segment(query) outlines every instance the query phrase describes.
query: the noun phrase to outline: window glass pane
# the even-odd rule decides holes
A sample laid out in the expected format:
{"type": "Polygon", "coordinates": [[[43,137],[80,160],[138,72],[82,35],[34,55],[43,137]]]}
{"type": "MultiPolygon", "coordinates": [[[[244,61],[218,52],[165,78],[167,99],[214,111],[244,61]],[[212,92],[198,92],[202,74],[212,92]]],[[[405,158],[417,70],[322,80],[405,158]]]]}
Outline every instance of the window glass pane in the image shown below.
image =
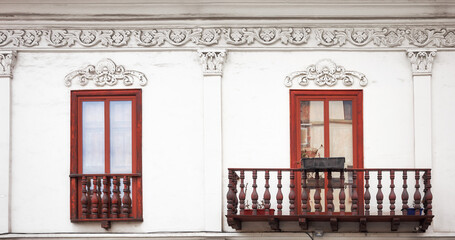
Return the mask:
{"type": "Polygon", "coordinates": [[[111,101],[110,104],[110,169],[111,173],[132,173],[132,101],[111,101]]]}
{"type": "MultiPolygon", "coordinates": [[[[329,101],[329,120],[330,142],[330,157],[345,157],[345,168],[353,168],[353,137],[352,114],[352,101],[329,101]]],[[[345,209],[346,213],[351,211],[351,192],[353,180],[351,173],[345,172],[345,181],[344,186],[340,186],[340,173],[334,172],[332,175],[334,190],[334,196],[339,196],[340,191],[345,191],[346,196],[345,209]]],[[[339,198],[334,198],[335,213],[336,212],[340,211],[339,206],[339,198]]]]}
{"type": "Polygon", "coordinates": [[[352,168],[353,164],[353,137],[352,114],[352,101],[329,101],[329,116],[330,124],[329,122],[330,140],[330,157],[345,157],[345,167],[349,167],[352,168]]]}
{"type": "Polygon", "coordinates": [[[301,144],[301,157],[324,157],[324,101],[301,101],[300,104],[301,144]]]}
{"type": "Polygon", "coordinates": [[[82,140],[83,164],[83,173],[88,174],[101,173],[105,173],[105,163],[104,122],[104,101],[87,101],[82,103],[82,132],[83,136],[82,140]]]}

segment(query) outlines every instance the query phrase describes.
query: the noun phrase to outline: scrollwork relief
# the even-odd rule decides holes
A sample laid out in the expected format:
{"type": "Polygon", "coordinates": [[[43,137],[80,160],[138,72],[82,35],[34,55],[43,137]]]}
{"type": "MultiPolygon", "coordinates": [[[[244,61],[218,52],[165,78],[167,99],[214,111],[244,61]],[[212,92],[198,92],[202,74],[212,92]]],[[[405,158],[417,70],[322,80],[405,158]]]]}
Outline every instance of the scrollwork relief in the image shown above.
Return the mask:
{"type": "Polygon", "coordinates": [[[94,82],[96,86],[103,86],[107,85],[111,86],[116,85],[118,81],[123,81],[124,86],[129,86],[134,83],[134,79],[138,80],[140,85],[143,86],[147,84],[147,80],[146,75],[138,71],[131,70],[127,70],[121,65],[117,66],[111,59],[103,59],[95,65],[89,65],[81,69],[72,72],[66,75],[65,80],[65,84],[67,87],[71,86],[73,79],[77,77],[81,86],[86,86],[91,79],[94,82]]]}
{"type": "Polygon", "coordinates": [[[311,80],[312,81],[319,86],[334,86],[338,81],[342,81],[344,85],[348,86],[352,86],[355,78],[359,79],[359,84],[363,87],[367,85],[368,81],[364,74],[355,71],[345,70],[345,68],[341,66],[336,65],[332,60],[328,59],[322,59],[315,64],[308,66],[305,71],[298,71],[291,73],[285,77],[285,81],[284,82],[285,86],[290,87],[293,85],[293,80],[297,78],[300,86],[307,86],[311,80]]]}
{"type": "Polygon", "coordinates": [[[450,28],[430,27],[388,27],[366,28],[329,28],[287,27],[263,26],[265,27],[230,27],[162,28],[140,29],[40,29],[33,30],[27,29],[0,29],[0,48],[29,48],[33,47],[46,48],[74,48],[95,47],[99,48],[112,47],[162,47],[171,46],[175,47],[186,46],[233,46],[244,47],[267,46],[333,47],[371,47],[382,48],[405,47],[438,47],[451,48],[455,47],[455,26],[450,28]]]}

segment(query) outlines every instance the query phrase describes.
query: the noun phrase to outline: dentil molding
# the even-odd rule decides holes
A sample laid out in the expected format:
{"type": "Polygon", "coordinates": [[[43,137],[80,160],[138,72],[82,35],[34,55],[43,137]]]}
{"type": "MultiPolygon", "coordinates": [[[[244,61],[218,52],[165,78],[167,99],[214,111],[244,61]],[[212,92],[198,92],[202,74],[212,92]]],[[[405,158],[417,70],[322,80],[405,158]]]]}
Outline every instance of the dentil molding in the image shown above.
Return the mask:
{"type": "Polygon", "coordinates": [[[293,26],[285,27],[265,26],[263,27],[221,27],[169,28],[125,29],[0,29],[0,48],[87,48],[91,47],[104,48],[137,47],[146,48],[155,47],[206,46],[228,46],[247,47],[270,46],[283,46],[318,47],[324,48],[329,47],[362,47],[389,48],[402,47],[407,48],[424,47],[455,48],[455,27],[389,27],[363,28],[333,28],[299,27],[293,26]]]}
{"type": "Polygon", "coordinates": [[[95,65],[89,65],[81,69],[72,72],[66,75],[65,80],[65,86],[70,87],[73,79],[77,77],[81,86],[84,86],[88,84],[89,80],[93,80],[96,86],[102,86],[107,85],[112,86],[116,85],[118,81],[123,81],[124,86],[129,86],[133,84],[135,78],[139,81],[139,84],[143,86],[147,84],[147,80],[146,76],[142,72],[131,70],[127,70],[121,65],[117,66],[111,59],[103,59],[95,65]]]}
{"type": "Polygon", "coordinates": [[[311,80],[312,81],[319,86],[334,86],[338,81],[342,81],[344,85],[348,86],[352,86],[354,82],[354,78],[359,79],[359,84],[363,87],[367,85],[368,81],[364,74],[354,71],[345,70],[344,67],[336,65],[332,60],[328,59],[322,59],[315,64],[307,67],[306,71],[298,71],[291,73],[285,77],[285,81],[284,82],[285,86],[290,87],[293,85],[293,79],[297,78],[300,86],[307,86],[311,80]]]}
{"type": "Polygon", "coordinates": [[[12,77],[13,68],[16,61],[16,51],[0,51],[0,77],[12,77]]]}
{"type": "Polygon", "coordinates": [[[204,77],[205,76],[220,76],[222,75],[223,65],[225,61],[226,57],[226,52],[225,50],[213,49],[203,49],[198,51],[201,62],[204,77]]]}
{"type": "Polygon", "coordinates": [[[432,66],[434,59],[436,55],[436,50],[434,49],[413,49],[407,51],[407,55],[411,63],[413,75],[431,75],[432,73],[432,66]]]}

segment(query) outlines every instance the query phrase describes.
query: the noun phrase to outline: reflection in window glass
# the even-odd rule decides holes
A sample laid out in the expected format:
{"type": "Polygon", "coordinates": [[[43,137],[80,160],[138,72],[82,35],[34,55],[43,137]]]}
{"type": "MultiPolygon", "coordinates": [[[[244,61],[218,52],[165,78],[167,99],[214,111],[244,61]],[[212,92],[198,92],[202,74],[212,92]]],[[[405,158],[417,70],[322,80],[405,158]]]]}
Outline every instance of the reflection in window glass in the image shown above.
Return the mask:
{"type": "Polygon", "coordinates": [[[301,129],[300,127],[301,135],[301,157],[324,157],[324,151],[323,147],[324,141],[324,101],[300,101],[300,121],[301,129]]]}
{"type": "Polygon", "coordinates": [[[111,101],[110,104],[110,173],[132,173],[132,101],[111,101]]]}
{"type": "Polygon", "coordinates": [[[87,101],[82,103],[82,132],[83,136],[82,139],[83,169],[83,173],[88,174],[101,173],[105,173],[105,163],[104,122],[104,102],[100,101],[87,101]]]}

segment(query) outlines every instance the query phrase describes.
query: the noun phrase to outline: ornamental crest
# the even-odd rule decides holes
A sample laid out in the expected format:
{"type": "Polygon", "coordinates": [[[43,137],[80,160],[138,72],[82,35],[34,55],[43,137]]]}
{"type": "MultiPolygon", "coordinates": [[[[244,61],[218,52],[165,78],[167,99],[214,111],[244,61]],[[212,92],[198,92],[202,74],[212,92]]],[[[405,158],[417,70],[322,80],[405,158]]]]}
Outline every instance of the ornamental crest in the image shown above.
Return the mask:
{"type": "Polygon", "coordinates": [[[342,81],[344,85],[348,86],[352,86],[355,78],[359,79],[359,84],[363,87],[367,85],[368,81],[364,74],[354,71],[348,71],[344,69],[344,67],[336,65],[332,60],[328,59],[323,59],[314,64],[307,67],[306,71],[297,71],[290,74],[286,76],[284,83],[286,87],[291,87],[293,83],[293,79],[297,78],[299,85],[303,86],[307,86],[310,80],[314,81],[318,86],[334,86],[338,81],[342,81]]]}
{"type": "Polygon", "coordinates": [[[140,85],[143,86],[147,84],[147,79],[143,73],[137,71],[131,70],[127,70],[121,65],[117,66],[111,59],[103,59],[95,65],[89,65],[85,68],[74,71],[65,76],[65,84],[67,87],[71,86],[72,80],[77,77],[79,78],[79,82],[81,86],[87,85],[89,80],[93,80],[96,86],[102,86],[107,85],[111,86],[116,85],[118,81],[123,81],[124,86],[129,86],[133,84],[135,78],[138,80],[140,85]]]}

